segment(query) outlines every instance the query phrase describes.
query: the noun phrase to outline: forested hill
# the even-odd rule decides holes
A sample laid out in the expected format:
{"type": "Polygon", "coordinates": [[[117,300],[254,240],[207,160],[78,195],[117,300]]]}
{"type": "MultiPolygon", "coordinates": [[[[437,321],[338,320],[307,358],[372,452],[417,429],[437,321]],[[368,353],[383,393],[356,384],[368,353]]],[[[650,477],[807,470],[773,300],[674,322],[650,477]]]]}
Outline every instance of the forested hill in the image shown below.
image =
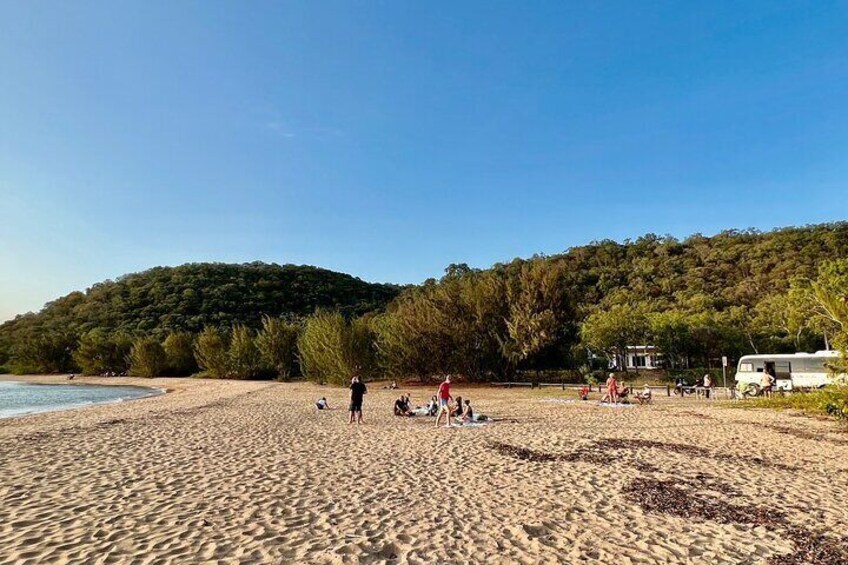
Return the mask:
{"type": "Polygon", "coordinates": [[[337,309],[351,317],[382,308],[400,292],[400,286],[369,283],[349,275],[310,266],[280,265],[255,262],[247,264],[198,263],[172,267],[160,267],[94,285],[85,292],[74,292],[47,304],[39,313],[22,316],[0,325],[0,345],[14,333],[34,333],[57,332],[79,335],[93,329],[118,330],[133,334],[157,334],[180,330],[198,332],[205,326],[229,327],[237,323],[257,327],[263,315],[301,317],[311,314],[318,308],[337,309]]]}
{"type": "MultiPolygon", "coordinates": [[[[397,286],[367,283],[351,276],[313,267],[263,264],[192,264],[171,268],[158,268],[98,284],[49,303],[43,310],[0,325],[0,362],[18,370],[56,371],[89,366],[89,358],[111,356],[116,362],[95,369],[121,371],[131,341],[155,349],[175,332],[188,332],[186,350],[191,358],[193,344],[208,350],[209,342],[228,353],[196,359],[203,369],[208,357],[240,360],[232,366],[244,367],[245,352],[254,351],[251,340],[280,347],[268,353],[266,363],[283,375],[291,372],[280,359],[301,359],[305,373],[330,383],[346,379],[353,373],[420,376],[453,373],[475,379],[508,378],[517,371],[585,367],[589,350],[615,359],[631,344],[653,344],[662,349],[669,367],[715,366],[715,360],[755,352],[811,351],[831,344],[848,350],[848,324],[837,315],[848,299],[848,222],[771,230],[726,231],[710,237],[695,234],[683,240],[649,234],[628,242],[601,241],[570,249],[559,255],[518,259],[480,271],[464,265],[449,265],[444,277],[404,290],[397,286]],[[312,316],[319,307],[344,314],[312,316]],[[256,334],[265,314],[276,320],[256,334]],[[301,319],[285,328],[279,317],[301,319]],[[298,356],[287,347],[297,335],[298,356]],[[208,327],[203,343],[194,340],[208,327]],[[359,317],[378,310],[383,315],[359,317]],[[271,343],[272,333],[281,339],[271,343]]],[[[219,375],[235,375],[231,366],[221,366],[219,375]]]]}
{"type": "Polygon", "coordinates": [[[785,293],[794,278],[816,278],[819,266],[825,261],[848,258],[848,221],[800,227],[781,228],[768,232],[753,230],[726,230],[714,236],[693,235],[683,240],[650,234],[622,243],[607,240],[569,249],[566,253],[548,257],[547,262],[565,269],[567,282],[578,294],[578,300],[587,311],[619,303],[643,303],[651,310],[664,310],[674,307],[681,307],[695,311],[707,308],[754,307],[768,296],[785,293]]]}

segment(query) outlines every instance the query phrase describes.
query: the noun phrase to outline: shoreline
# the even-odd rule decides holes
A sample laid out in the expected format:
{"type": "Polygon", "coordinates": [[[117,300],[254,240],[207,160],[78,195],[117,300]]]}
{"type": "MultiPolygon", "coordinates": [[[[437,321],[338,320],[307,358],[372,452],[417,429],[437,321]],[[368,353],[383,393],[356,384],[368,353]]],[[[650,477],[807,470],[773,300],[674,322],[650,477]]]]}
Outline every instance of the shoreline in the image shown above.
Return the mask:
{"type": "Polygon", "coordinates": [[[37,414],[69,410],[76,410],[95,406],[130,402],[167,394],[168,390],[163,387],[144,386],[136,384],[110,383],[106,384],[87,382],[78,382],[76,378],[72,381],[68,381],[65,376],[22,375],[21,378],[6,378],[10,375],[0,375],[0,382],[6,382],[19,383],[39,387],[67,386],[84,387],[95,387],[99,388],[110,387],[125,389],[133,389],[146,393],[138,396],[112,398],[107,400],[62,404],[44,407],[35,407],[31,410],[5,415],[0,414],[0,420],[19,418],[37,414]],[[44,382],[44,377],[51,378],[50,382],[44,382]],[[63,379],[57,382],[52,382],[55,378],[63,379]]]}

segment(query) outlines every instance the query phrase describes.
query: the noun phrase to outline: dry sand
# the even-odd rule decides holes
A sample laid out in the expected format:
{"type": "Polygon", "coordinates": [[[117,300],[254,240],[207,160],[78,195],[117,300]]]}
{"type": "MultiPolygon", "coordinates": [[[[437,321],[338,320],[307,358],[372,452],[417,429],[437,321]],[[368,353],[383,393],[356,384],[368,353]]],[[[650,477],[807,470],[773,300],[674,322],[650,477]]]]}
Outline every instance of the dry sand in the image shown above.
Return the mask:
{"type": "MultiPolygon", "coordinates": [[[[87,382],[163,386],[174,390],[167,395],[124,403],[0,420],[0,563],[189,563],[205,561],[275,563],[492,563],[759,563],[794,550],[793,542],[777,527],[674,515],[642,508],[627,490],[640,477],[700,484],[698,504],[747,505],[785,514],[789,524],[848,535],[848,436],[833,423],[768,411],[744,411],[705,401],[658,398],[654,405],[620,410],[582,403],[548,403],[542,399],[563,395],[562,391],[455,387],[455,392],[471,398],[476,410],[504,420],[483,428],[435,429],[428,418],[400,419],[390,416],[395,392],[371,388],[365,400],[365,426],[346,425],[346,391],[310,385],[180,379],[83,379],[87,382]],[[325,395],[335,411],[317,412],[312,402],[325,395]],[[599,444],[605,437],[644,441],[599,444]]],[[[423,403],[432,391],[412,388],[413,403],[423,403]]],[[[63,382],[44,377],[26,380],[63,382]]]]}

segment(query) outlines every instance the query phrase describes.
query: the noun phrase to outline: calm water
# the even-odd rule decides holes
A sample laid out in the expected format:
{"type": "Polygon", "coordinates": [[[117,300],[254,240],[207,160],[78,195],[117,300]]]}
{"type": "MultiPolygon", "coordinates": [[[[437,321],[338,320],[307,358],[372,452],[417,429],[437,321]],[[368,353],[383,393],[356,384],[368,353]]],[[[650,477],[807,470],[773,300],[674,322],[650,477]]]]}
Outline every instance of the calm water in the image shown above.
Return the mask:
{"type": "Polygon", "coordinates": [[[117,402],[161,394],[162,390],[150,388],[130,386],[70,385],[50,385],[0,381],[0,419],[32,413],[52,411],[97,404],[117,402]]]}

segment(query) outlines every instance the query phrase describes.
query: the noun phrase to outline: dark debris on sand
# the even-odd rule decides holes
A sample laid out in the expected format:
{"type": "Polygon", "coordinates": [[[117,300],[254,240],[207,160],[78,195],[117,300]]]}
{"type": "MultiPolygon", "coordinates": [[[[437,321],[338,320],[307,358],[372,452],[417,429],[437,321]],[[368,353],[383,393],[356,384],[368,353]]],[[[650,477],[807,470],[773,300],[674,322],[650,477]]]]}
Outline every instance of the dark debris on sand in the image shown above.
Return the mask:
{"type": "Polygon", "coordinates": [[[781,463],[768,461],[760,457],[723,453],[714,453],[703,447],[693,445],[668,443],[650,440],[615,438],[600,439],[598,443],[609,449],[630,449],[651,448],[680,454],[728,461],[739,462],[781,470],[795,470],[796,467],[781,463]]]}
{"type": "Polygon", "coordinates": [[[707,420],[713,420],[713,417],[699,412],[691,411],[683,411],[679,411],[675,414],[679,415],[698,419],[707,420]]]}
{"type": "Polygon", "coordinates": [[[497,442],[493,442],[490,447],[502,455],[507,455],[523,461],[544,462],[554,461],[558,459],[559,455],[543,452],[536,451],[526,448],[497,442]]]}
{"type": "Polygon", "coordinates": [[[747,505],[738,505],[710,498],[698,490],[702,486],[695,482],[647,478],[634,481],[624,488],[623,492],[634,500],[647,512],[668,514],[684,518],[710,520],[725,524],[732,523],[746,523],[758,525],[772,525],[777,520],[784,520],[786,515],[760,507],[747,505]]]}
{"type": "Polygon", "coordinates": [[[828,437],[823,432],[812,432],[785,426],[775,425],[763,425],[767,428],[779,433],[800,439],[818,441],[822,441],[838,445],[848,445],[848,440],[837,438],[828,437]]]}
{"type": "Polygon", "coordinates": [[[785,525],[784,530],[788,538],[792,540],[795,547],[793,552],[771,558],[768,562],[772,565],[800,565],[804,564],[823,565],[845,565],[848,561],[848,537],[836,538],[828,536],[821,532],[811,531],[805,528],[792,525],[785,525]]]}
{"type": "Polygon", "coordinates": [[[537,451],[527,448],[501,443],[491,443],[490,447],[499,453],[522,461],[543,462],[561,461],[570,462],[584,462],[602,465],[608,465],[614,463],[617,459],[613,455],[598,448],[598,446],[592,445],[569,453],[559,454],[537,451]]]}
{"type": "Polygon", "coordinates": [[[770,558],[769,563],[773,565],[845,565],[848,561],[848,537],[837,538],[790,523],[784,513],[753,505],[739,505],[712,498],[701,492],[702,484],[698,482],[650,479],[639,479],[629,484],[623,492],[648,512],[665,514],[688,519],[708,520],[723,524],[746,524],[762,526],[782,532],[794,545],[794,552],[770,558]]]}

